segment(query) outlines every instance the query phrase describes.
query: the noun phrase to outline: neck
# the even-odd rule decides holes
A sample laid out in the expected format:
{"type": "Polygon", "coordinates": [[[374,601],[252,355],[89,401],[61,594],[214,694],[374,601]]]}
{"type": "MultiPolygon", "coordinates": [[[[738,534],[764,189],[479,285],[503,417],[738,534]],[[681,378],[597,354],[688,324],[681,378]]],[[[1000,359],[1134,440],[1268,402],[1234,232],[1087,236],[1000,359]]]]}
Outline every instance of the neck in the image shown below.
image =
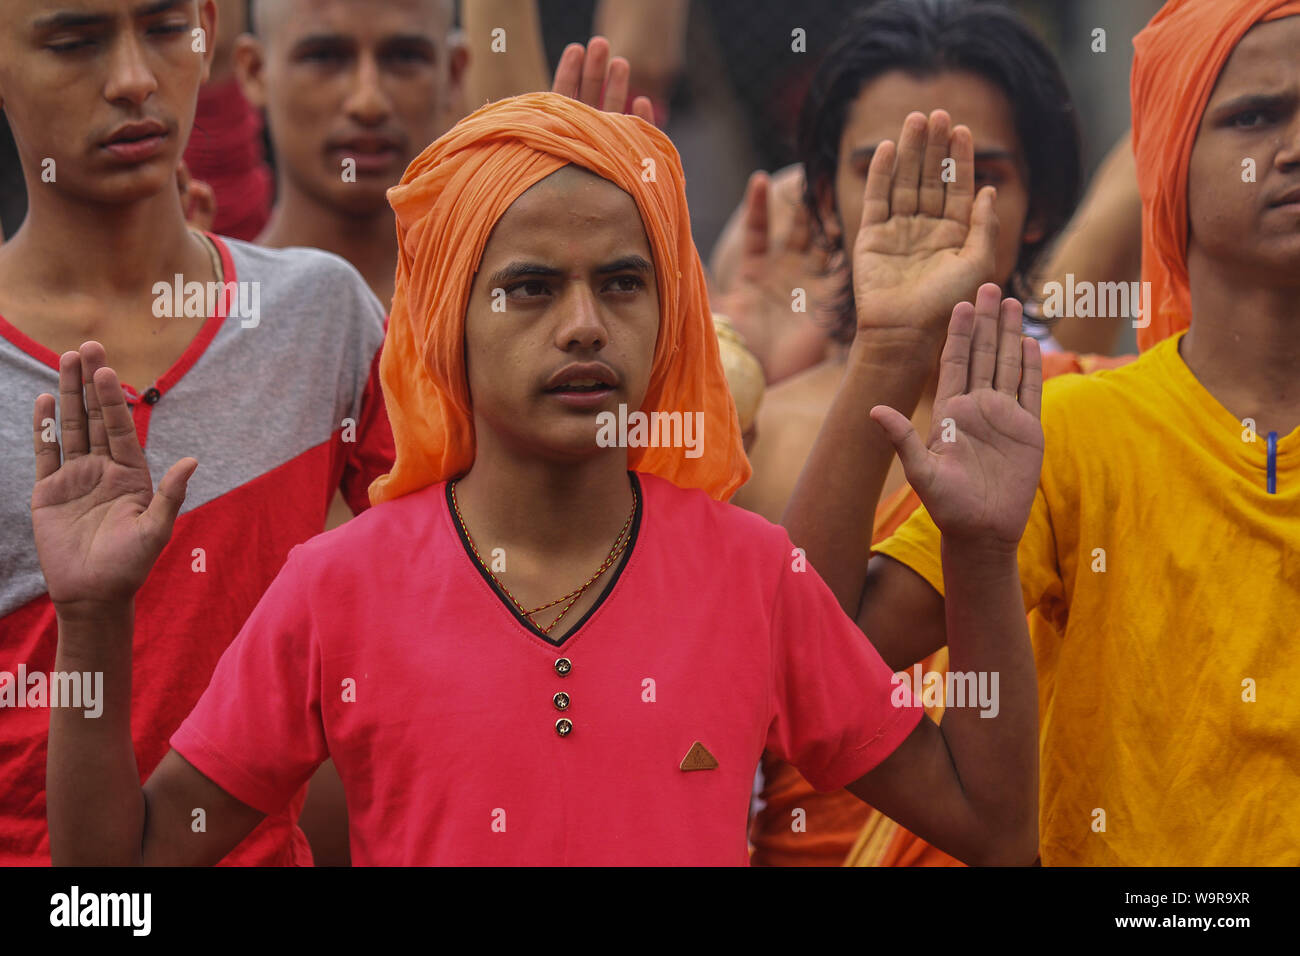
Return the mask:
{"type": "Polygon", "coordinates": [[[277,201],[267,226],[257,240],[258,244],[274,248],[301,246],[321,249],[336,254],[350,262],[359,272],[386,309],[390,306],[395,278],[398,248],[394,218],[391,208],[384,203],[370,212],[358,215],[324,203],[306,193],[288,177],[281,175],[277,183],[277,201]]]}
{"type": "Polygon", "coordinates": [[[69,199],[43,184],[27,182],[30,207],[21,229],[4,248],[17,284],[45,290],[65,290],[111,299],[134,298],[151,289],[160,279],[169,281],[177,273],[202,281],[214,278],[206,251],[189,233],[177,189],[171,187],[143,200],[128,204],[101,204],[69,199]]]}
{"type": "Polygon", "coordinates": [[[1260,286],[1218,275],[1205,262],[1189,262],[1193,323],[1180,344],[1180,355],[1201,384],[1235,415],[1288,420],[1300,412],[1300,388],[1295,370],[1300,366],[1300,313],[1294,287],[1260,286]]]}
{"type": "MultiPolygon", "coordinates": [[[[634,505],[625,449],[614,448],[578,462],[554,462],[510,452],[493,441],[480,439],[473,468],[456,483],[456,498],[470,532],[476,539],[505,542],[533,553],[558,555],[610,547],[634,505]]],[[[476,435],[483,436],[489,432],[482,422],[476,422],[476,435]]]]}

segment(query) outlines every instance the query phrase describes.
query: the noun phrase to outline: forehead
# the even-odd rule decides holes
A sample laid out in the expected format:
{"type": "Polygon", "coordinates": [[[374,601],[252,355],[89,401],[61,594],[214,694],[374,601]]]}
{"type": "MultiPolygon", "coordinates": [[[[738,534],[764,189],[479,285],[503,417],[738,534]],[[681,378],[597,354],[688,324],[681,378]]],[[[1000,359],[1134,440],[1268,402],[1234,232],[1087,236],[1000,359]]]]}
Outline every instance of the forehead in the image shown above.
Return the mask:
{"type": "Polygon", "coordinates": [[[451,0],[255,0],[255,22],[260,33],[291,42],[300,36],[327,34],[347,36],[365,40],[398,34],[422,36],[442,42],[452,27],[451,0]]]}
{"type": "Polygon", "coordinates": [[[1210,101],[1211,103],[1248,92],[1277,92],[1300,83],[1300,16],[1291,16],[1270,22],[1256,24],[1241,40],[1234,49],[1220,74],[1210,101]]]}
{"type": "Polygon", "coordinates": [[[31,24],[59,14],[83,15],[101,17],[129,17],[152,11],[160,7],[178,7],[182,9],[194,9],[200,0],[183,0],[175,4],[166,3],[161,0],[0,0],[0,22],[23,25],[31,24]]]}
{"type": "Polygon", "coordinates": [[[613,183],[570,164],[533,185],[516,199],[495,226],[484,255],[511,255],[530,249],[538,254],[587,248],[595,255],[604,255],[618,245],[618,252],[640,252],[648,257],[649,247],[640,213],[633,197],[613,183]]]}
{"type": "Polygon", "coordinates": [[[929,76],[916,76],[900,70],[891,70],[867,82],[849,108],[841,144],[841,154],[888,139],[896,142],[908,113],[918,111],[927,114],[936,109],[944,109],[951,115],[953,125],[963,124],[970,127],[977,151],[998,150],[1019,154],[1020,147],[1012,104],[998,86],[980,75],[963,71],[948,71],[929,76]]]}

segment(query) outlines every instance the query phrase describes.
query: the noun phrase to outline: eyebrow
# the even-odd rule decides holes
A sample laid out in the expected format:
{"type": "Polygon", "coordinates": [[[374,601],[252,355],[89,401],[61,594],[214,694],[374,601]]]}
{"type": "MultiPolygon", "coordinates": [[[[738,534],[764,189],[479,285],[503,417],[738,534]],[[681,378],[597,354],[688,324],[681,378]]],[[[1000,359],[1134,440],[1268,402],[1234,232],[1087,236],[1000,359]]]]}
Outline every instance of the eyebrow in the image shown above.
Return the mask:
{"type": "MultiPolygon", "coordinates": [[[[113,22],[114,16],[110,14],[90,14],[71,11],[62,11],[51,15],[37,19],[34,23],[34,27],[39,30],[101,26],[113,22]]],[[[166,12],[177,7],[189,4],[192,0],[154,0],[154,2],[144,4],[135,8],[132,12],[132,18],[145,18],[166,12]]]]}
{"type": "MultiPolygon", "coordinates": [[[[526,276],[556,278],[564,276],[564,270],[537,262],[515,261],[490,275],[488,282],[488,288],[498,288],[526,276]]],[[[653,271],[652,264],[643,257],[634,254],[622,257],[596,267],[594,271],[598,276],[631,271],[648,274],[653,271]]]]}
{"type": "MultiPolygon", "coordinates": [[[[1015,157],[1010,151],[1002,149],[990,149],[980,150],[974,151],[974,161],[979,162],[1002,161],[1014,161],[1015,157]]],[[[880,144],[874,144],[856,149],[851,152],[849,158],[850,162],[858,162],[862,160],[869,160],[874,154],[880,144]]]]}
{"type": "Polygon", "coordinates": [[[1294,90],[1281,93],[1263,94],[1253,93],[1239,96],[1213,107],[1213,115],[1217,118],[1222,118],[1244,111],[1277,111],[1296,106],[1298,96],[1294,90]]]}

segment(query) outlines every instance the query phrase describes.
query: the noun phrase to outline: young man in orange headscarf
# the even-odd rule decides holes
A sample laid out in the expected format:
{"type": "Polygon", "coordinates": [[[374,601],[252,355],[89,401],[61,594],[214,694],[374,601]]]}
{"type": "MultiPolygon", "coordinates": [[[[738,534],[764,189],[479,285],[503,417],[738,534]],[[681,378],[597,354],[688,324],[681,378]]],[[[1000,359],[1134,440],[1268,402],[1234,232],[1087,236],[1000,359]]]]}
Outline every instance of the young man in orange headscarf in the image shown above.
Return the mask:
{"type": "MultiPolygon", "coordinates": [[[[1000,544],[1018,557],[1039,674],[1042,778],[1040,836],[1044,864],[1217,865],[1300,864],[1300,697],[1293,693],[1300,667],[1288,649],[1300,617],[1300,393],[1295,388],[1300,342],[1296,305],[1300,266],[1300,2],[1276,0],[1173,0],[1138,34],[1132,81],[1134,143],[1144,218],[1143,276],[1152,286],[1153,319],[1139,339],[1145,354],[1127,368],[1053,380],[1044,387],[1045,462],[1027,529],[1000,544]]],[[[949,545],[941,514],[918,511],[865,562],[865,549],[842,532],[880,488],[857,479],[849,461],[877,480],[885,457],[866,441],[863,410],[850,400],[869,383],[847,385],[826,423],[787,525],[891,665],[905,669],[943,645],[953,578],[940,564],[949,545]]],[[[937,469],[961,448],[943,442],[941,420],[953,413],[956,402],[936,405],[928,447],[896,410],[872,411],[899,451],[913,486],[924,499],[937,469]]],[[[995,509],[1008,488],[991,470],[976,508],[995,509]]]]}
{"type": "MultiPolygon", "coordinates": [[[[967,452],[1000,455],[1011,494],[996,522],[960,521],[966,546],[951,548],[953,661],[1004,675],[998,719],[963,713],[938,728],[922,715],[778,528],[723,501],[749,474],[707,307],[704,274],[691,240],[681,166],[670,142],[649,124],[544,93],[483,107],[426,150],[391,194],[402,240],[398,284],[381,370],[398,449],[394,469],[371,487],[373,509],[295,551],[143,789],[130,759],[131,597],[165,538],[196,462],[183,458],[163,477],[157,495],[128,428],[112,369],[97,367],[85,392],[93,454],[60,458],[38,425],[34,526],[61,622],[59,666],[105,673],[103,718],[61,709],[52,716],[49,786],[53,849],[59,862],[209,862],[291,794],[330,755],[346,787],[355,863],[746,863],[745,822],[755,764],[766,745],[825,788],[845,786],[971,862],[1029,862],[1034,856],[1034,681],[1014,553],[990,559],[986,542],[1017,533],[1027,514],[1040,455],[1038,350],[1018,342],[1018,311],[964,307],[953,318],[946,388],[998,411],[1016,439],[968,437],[967,452]],[[1001,323],[1011,348],[996,369],[970,350],[1001,323]],[[208,808],[206,832],[191,831],[192,807],[208,808]]],[[[957,462],[930,504],[960,506],[972,476],[957,462]]],[[[37,399],[37,423],[55,399],[37,399]]]]}

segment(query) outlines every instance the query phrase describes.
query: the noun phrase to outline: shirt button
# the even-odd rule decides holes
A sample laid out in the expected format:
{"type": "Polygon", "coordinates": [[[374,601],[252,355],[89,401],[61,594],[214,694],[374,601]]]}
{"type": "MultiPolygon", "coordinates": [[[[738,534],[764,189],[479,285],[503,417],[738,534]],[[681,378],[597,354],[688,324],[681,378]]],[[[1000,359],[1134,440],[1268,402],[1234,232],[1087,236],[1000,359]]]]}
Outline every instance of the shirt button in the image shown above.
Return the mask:
{"type": "Polygon", "coordinates": [[[566,718],[560,718],[555,725],[557,734],[563,737],[568,736],[571,732],[573,728],[572,721],[566,718]]]}
{"type": "Polygon", "coordinates": [[[572,667],[571,661],[567,658],[562,657],[555,661],[554,666],[556,673],[562,677],[567,675],[570,671],[572,667]]]}
{"type": "Polygon", "coordinates": [[[143,393],[142,400],[149,405],[153,405],[157,403],[161,397],[161,393],[157,388],[151,387],[143,393]]]}
{"type": "Polygon", "coordinates": [[[554,695],[553,700],[554,706],[560,710],[566,710],[570,704],[570,699],[568,694],[563,692],[559,692],[554,695]]]}

